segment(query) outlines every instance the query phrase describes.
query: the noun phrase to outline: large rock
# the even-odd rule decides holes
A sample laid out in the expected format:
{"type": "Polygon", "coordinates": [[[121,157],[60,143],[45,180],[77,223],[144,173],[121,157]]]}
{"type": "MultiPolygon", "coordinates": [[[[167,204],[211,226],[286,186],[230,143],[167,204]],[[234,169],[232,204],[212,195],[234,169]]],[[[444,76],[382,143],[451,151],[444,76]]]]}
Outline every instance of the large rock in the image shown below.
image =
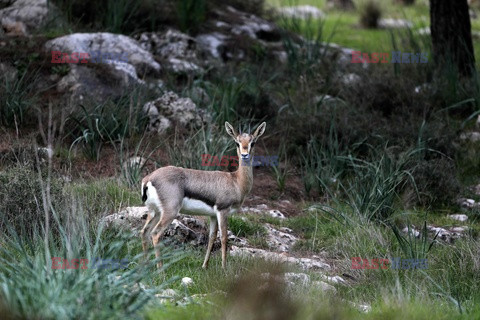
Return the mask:
{"type": "MultiPolygon", "coordinates": [[[[16,25],[16,28],[22,29],[26,27],[29,31],[36,30],[42,27],[47,22],[49,10],[53,5],[46,0],[18,0],[14,1],[2,1],[0,7],[4,7],[0,11],[0,21],[3,27],[16,25]]],[[[26,33],[26,30],[21,31],[26,33]]]]}
{"type": "Polygon", "coordinates": [[[57,91],[71,94],[73,102],[82,102],[86,96],[97,101],[104,101],[108,99],[123,96],[128,89],[135,85],[143,85],[144,81],[138,78],[134,67],[127,63],[112,61],[110,65],[100,64],[88,66],[82,65],[71,64],[69,73],[58,81],[57,86],[57,91]]]}
{"type": "Polygon", "coordinates": [[[200,73],[204,71],[200,64],[200,60],[197,51],[197,41],[193,38],[176,30],[170,29],[162,33],[143,33],[137,38],[142,48],[158,56],[163,62],[163,64],[166,69],[175,73],[200,73]]]}
{"type": "Polygon", "coordinates": [[[176,94],[172,92],[167,92],[161,97],[153,101],[146,103],[143,108],[150,118],[148,130],[162,133],[173,125],[172,123],[184,128],[193,128],[198,127],[208,122],[209,117],[204,110],[198,108],[190,98],[181,98],[176,94]]]}
{"type": "Polygon", "coordinates": [[[262,48],[267,55],[281,60],[285,53],[281,40],[282,36],[282,31],[273,23],[259,17],[255,15],[240,11],[230,6],[216,8],[212,13],[212,18],[205,23],[205,30],[209,31],[196,36],[199,49],[211,60],[220,60],[221,62],[229,60],[244,60],[248,58],[248,53],[252,51],[252,48],[262,48]]]}
{"type": "MultiPolygon", "coordinates": [[[[184,215],[180,215],[175,219],[174,219],[167,229],[164,234],[165,237],[178,243],[187,244],[194,246],[205,246],[208,241],[208,230],[205,222],[192,216],[184,215]]],[[[128,207],[117,213],[112,214],[102,218],[101,223],[104,223],[108,227],[114,226],[128,230],[139,236],[141,230],[145,224],[148,212],[147,207],[128,207]]],[[[248,244],[247,240],[236,236],[230,231],[228,231],[228,240],[232,243],[243,246],[248,244]]],[[[220,248],[220,240],[218,236],[214,245],[214,249],[220,248]]]]}
{"type": "MultiPolygon", "coordinates": [[[[146,74],[155,74],[160,71],[160,66],[149,51],[143,49],[137,41],[127,36],[123,35],[108,33],[77,33],[53,39],[45,43],[45,47],[47,51],[59,51],[69,53],[77,52],[82,53],[89,53],[98,52],[122,55],[126,55],[129,64],[133,66],[138,76],[142,77],[146,74]]],[[[104,65],[111,65],[107,63],[104,65]]]]}
{"type": "Polygon", "coordinates": [[[281,228],[281,230],[277,230],[277,229],[268,224],[264,224],[267,231],[266,241],[269,247],[275,251],[286,252],[290,251],[290,249],[296,242],[299,239],[293,235],[291,229],[285,228],[281,228]]]}

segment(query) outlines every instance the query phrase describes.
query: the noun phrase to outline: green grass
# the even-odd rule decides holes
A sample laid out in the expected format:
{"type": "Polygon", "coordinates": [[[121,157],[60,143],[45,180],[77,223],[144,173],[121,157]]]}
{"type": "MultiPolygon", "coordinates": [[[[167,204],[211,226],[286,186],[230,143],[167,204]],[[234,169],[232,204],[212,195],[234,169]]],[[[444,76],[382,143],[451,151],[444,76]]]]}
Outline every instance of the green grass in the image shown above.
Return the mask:
{"type": "Polygon", "coordinates": [[[105,179],[103,180],[98,180],[82,182],[78,182],[71,186],[71,189],[76,196],[80,199],[85,206],[84,208],[90,217],[97,217],[119,211],[128,206],[142,206],[140,191],[131,189],[120,181],[116,179],[105,179]]]}
{"type": "MultiPolygon", "coordinates": [[[[326,0],[266,0],[269,4],[275,7],[282,6],[302,5],[306,4],[315,6],[326,12],[326,19],[322,22],[319,20],[309,21],[309,24],[308,29],[318,29],[314,27],[323,24],[323,29],[324,39],[342,46],[355,49],[364,52],[392,52],[392,42],[389,30],[375,29],[364,29],[359,27],[359,17],[358,10],[349,12],[334,10],[325,10],[326,0]]],[[[416,1],[414,5],[410,6],[403,6],[391,0],[387,1],[381,1],[382,13],[382,18],[406,19],[412,22],[414,31],[425,27],[429,27],[430,23],[428,1],[416,1]]],[[[480,39],[474,37],[473,41],[476,59],[477,68],[480,68],[480,39]]],[[[480,31],[480,19],[471,19],[472,31],[480,31]]],[[[400,50],[410,52],[411,49],[402,49],[401,46],[400,50]]],[[[360,1],[356,1],[357,9],[360,1]]]]}

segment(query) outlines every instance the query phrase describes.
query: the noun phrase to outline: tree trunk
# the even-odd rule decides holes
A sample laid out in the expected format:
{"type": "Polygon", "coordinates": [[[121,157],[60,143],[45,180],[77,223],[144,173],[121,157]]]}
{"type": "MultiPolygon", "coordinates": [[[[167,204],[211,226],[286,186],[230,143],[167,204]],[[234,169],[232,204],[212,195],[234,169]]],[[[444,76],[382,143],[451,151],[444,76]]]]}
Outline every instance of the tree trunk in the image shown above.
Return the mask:
{"type": "Polygon", "coordinates": [[[433,48],[433,55],[436,63],[439,68],[443,68],[446,66],[452,66],[456,68],[460,75],[469,77],[473,75],[475,71],[475,60],[471,34],[471,27],[467,0],[430,0],[431,33],[433,48]]]}

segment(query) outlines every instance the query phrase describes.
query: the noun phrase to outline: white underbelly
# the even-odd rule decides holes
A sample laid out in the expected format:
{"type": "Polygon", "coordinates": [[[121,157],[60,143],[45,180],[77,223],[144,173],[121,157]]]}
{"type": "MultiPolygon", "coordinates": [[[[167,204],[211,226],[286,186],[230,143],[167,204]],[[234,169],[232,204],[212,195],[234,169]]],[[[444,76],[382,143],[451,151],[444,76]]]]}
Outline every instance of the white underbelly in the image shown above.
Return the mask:
{"type": "Polygon", "coordinates": [[[182,206],[180,210],[182,214],[194,215],[209,216],[216,216],[216,212],[213,206],[211,206],[204,202],[200,200],[184,197],[182,202],[182,206]]]}

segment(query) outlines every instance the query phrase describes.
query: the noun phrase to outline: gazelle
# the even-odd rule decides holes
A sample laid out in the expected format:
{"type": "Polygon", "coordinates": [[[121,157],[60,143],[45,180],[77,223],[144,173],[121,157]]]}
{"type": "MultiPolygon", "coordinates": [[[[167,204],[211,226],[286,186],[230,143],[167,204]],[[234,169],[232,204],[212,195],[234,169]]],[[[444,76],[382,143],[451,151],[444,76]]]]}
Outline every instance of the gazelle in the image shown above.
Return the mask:
{"type": "MultiPolygon", "coordinates": [[[[191,215],[202,215],[210,217],[209,240],[206,255],[202,267],[207,269],[211,251],[219,228],[220,230],[222,257],[222,268],[226,267],[227,235],[227,215],[239,210],[246,196],[251,190],[253,182],[253,172],[251,164],[251,159],[255,143],[265,130],[266,122],[261,123],[253,134],[237,133],[229,123],[225,122],[226,131],[235,140],[239,162],[239,166],[236,172],[208,171],[196,170],[170,166],[160,168],[153,172],[142,180],[142,198],[149,210],[147,220],[141,232],[143,250],[146,255],[148,248],[148,236],[151,235],[156,257],[160,259],[160,252],[159,243],[166,229],[180,212],[191,215]]],[[[159,260],[157,265],[160,269],[162,264],[159,260]]]]}

